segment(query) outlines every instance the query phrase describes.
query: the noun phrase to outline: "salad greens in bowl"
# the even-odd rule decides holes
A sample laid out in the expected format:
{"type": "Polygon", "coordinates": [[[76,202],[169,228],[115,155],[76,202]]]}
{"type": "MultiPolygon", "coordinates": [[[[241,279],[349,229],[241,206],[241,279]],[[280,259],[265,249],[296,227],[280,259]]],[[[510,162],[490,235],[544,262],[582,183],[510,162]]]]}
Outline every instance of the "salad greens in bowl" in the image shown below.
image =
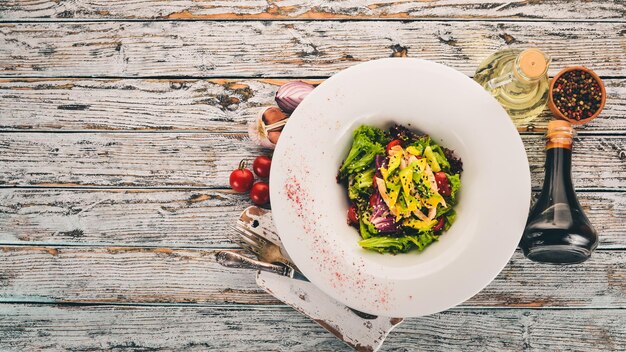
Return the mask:
{"type": "Polygon", "coordinates": [[[395,125],[386,132],[376,127],[366,125],[362,125],[354,131],[352,144],[349,152],[339,169],[337,180],[345,185],[351,204],[348,210],[348,223],[358,229],[362,239],[358,244],[364,248],[380,252],[403,253],[415,248],[421,252],[452,226],[456,216],[454,208],[461,185],[462,161],[454,155],[452,150],[442,147],[434,141],[426,134],[412,131],[400,125],[395,125]]]}

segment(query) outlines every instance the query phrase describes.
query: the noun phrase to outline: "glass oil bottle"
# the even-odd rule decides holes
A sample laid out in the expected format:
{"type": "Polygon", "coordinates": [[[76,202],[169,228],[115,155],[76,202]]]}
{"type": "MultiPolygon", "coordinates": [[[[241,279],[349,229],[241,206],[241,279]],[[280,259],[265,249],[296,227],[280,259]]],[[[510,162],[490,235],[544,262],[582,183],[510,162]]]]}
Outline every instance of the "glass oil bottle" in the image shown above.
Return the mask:
{"type": "Polygon", "coordinates": [[[571,180],[571,161],[574,130],[569,122],[561,120],[554,120],[549,122],[547,134],[545,172],[544,184],[539,198],[530,212],[520,245],[526,257],[534,261],[541,262],[567,264],[583,262],[588,259],[598,243],[598,236],[582,209],[577,199],[571,180]]]}
{"type": "Polygon", "coordinates": [[[550,61],[550,57],[537,49],[532,48],[527,50],[515,49],[505,49],[492,54],[480,64],[473,79],[480,84],[498,100],[515,123],[528,123],[535,119],[542,111],[547,103],[549,86],[547,72],[550,61]]]}

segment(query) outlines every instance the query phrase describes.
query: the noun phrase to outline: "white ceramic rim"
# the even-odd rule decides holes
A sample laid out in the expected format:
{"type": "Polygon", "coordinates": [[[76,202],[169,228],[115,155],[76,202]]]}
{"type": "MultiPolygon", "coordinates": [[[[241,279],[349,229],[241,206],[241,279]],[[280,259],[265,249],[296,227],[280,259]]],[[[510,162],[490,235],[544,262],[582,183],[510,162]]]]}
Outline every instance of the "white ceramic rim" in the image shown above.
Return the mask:
{"type": "Polygon", "coordinates": [[[314,90],[292,114],[282,133],[274,154],[270,182],[271,202],[275,224],[282,241],[294,262],[315,285],[330,296],[351,307],[371,314],[399,317],[421,316],[445,310],[465,301],[487,286],[506,265],[516,248],[524,227],[530,200],[530,172],[524,147],[516,128],[498,102],[467,76],[447,66],[420,59],[394,58],[371,61],[351,67],[331,77],[314,90]],[[385,256],[359,249],[357,232],[345,224],[345,211],[348,207],[345,190],[328,178],[336,171],[350,146],[352,130],[363,123],[387,127],[392,120],[407,123],[424,130],[444,146],[454,149],[465,162],[457,222],[440,240],[423,252],[385,256]]]}

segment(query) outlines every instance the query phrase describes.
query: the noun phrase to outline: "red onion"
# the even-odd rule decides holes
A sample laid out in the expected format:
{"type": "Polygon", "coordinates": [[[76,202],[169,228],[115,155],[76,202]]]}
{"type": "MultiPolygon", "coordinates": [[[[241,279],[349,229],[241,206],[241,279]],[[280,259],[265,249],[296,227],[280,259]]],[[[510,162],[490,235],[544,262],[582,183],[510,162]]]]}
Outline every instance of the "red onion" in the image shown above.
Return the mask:
{"type": "Polygon", "coordinates": [[[314,89],[313,85],[300,81],[291,81],[281,86],[276,93],[275,100],[277,104],[285,113],[289,113],[293,112],[296,108],[310,92],[314,89]]]}

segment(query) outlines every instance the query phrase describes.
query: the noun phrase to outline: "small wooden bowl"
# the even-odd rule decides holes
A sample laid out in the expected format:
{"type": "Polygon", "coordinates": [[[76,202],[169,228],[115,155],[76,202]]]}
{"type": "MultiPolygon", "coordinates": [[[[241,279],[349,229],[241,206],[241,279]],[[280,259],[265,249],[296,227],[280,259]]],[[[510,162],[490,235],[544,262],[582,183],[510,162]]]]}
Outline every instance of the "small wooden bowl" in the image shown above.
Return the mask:
{"type": "Polygon", "coordinates": [[[549,89],[548,107],[556,118],[568,121],[575,125],[580,125],[588,122],[597,117],[603,109],[606,101],[606,92],[604,84],[598,75],[593,71],[583,66],[571,66],[562,70],[552,78],[549,89]],[[577,70],[587,72],[597,81],[601,89],[601,96],[602,96],[599,108],[593,115],[587,118],[579,120],[573,119],[566,116],[556,107],[553,98],[553,90],[556,80],[567,72],[574,71],[577,70]]]}

